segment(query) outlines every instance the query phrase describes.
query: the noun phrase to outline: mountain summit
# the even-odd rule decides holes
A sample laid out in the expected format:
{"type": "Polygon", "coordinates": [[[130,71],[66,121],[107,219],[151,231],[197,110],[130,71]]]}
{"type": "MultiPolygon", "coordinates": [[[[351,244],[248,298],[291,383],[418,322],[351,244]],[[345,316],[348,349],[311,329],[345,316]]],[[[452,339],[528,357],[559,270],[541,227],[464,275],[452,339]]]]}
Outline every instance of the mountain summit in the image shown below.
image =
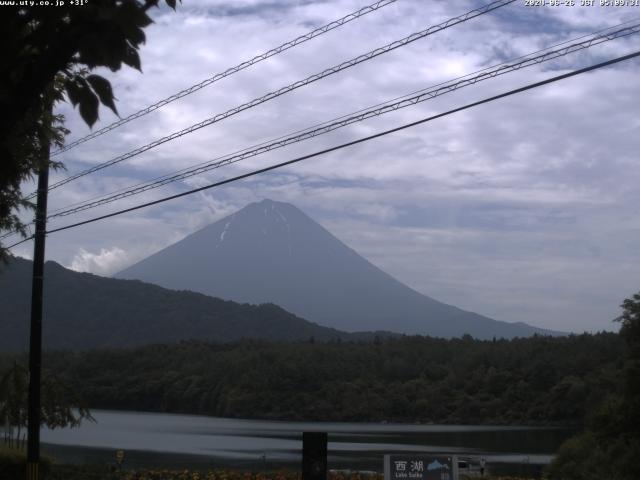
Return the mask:
{"type": "Polygon", "coordinates": [[[537,333],[551,333],[522,323],[501,322],[439,302],[410,288],[370,263],[293,205],[268,200],[246,206],[234,214],[208,226],[120,272],[115,277],[125,279],[138,279],[172,289],[189,290],[239,302],[254,303],[274,303],[312,322],[346,331],[384,330],[402,333],[447,337],[460,336],[466,333],[478,338],[528,336],[537,333]]]}

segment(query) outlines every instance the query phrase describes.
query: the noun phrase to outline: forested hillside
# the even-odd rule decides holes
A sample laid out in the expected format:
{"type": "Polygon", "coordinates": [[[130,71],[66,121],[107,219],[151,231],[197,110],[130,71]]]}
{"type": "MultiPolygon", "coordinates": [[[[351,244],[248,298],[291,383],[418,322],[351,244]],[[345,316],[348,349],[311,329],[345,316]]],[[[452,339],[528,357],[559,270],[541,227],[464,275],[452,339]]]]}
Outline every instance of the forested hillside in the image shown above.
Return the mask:
{"type": "MultiPolygon", "coordinates": [[[[249,338],[284,341],[294,341],[314,337],[320,340],[335,338],[350,338],[348,334],[309,322],[294,315],[273,304],[256,305],[240,304],[187,291],[174,291],[138,281],[110,279],[86,273],[75,272],[53,262],[47,262],[45,266],[43,341],[45,349],[65,349],[82,350],[105,347],[130,347],[192,339],[223,342],[249,338]]],[[[2,310],[0,317],[0,351],[23,351],[27,349],[30,305],[32,262],[13,256],[8,265],[0,267],[0,303],[2,310]]]]}
{"type": "Polygon", "coordinates": [[[559,337],[538,337],[511,340],[479,341],[469,338],[446,340],[419,336],[379,340],[372,343],[306,343],[282,344],[247,342],[225,345],[188,342],[175,345],[150,346],[136,349],[54,353],[47,355],[43,365],[59,374],[95,408],[182,412],[231,417],[285,419],[381,421],[518,424],[580,424],[586,411],[593,409],[614,387],[621,362],[622,341],[615,333],[559,337]]]}
{"type": "Polygon", "coordinates": [[[620,336],[624,343],[620,353],[621,359],[617,362],[620,368],[618,385],[610,391],[605,401],[594,410],[588,412],[584,431],[564,443],[547,472],[549,480],[582,480],[586,479],[635,480],[640,478],[640,394],[640,293],[636,293],[630,298],[625,299],[622,305],[623,313],[618,319],[621,323],[620,336]]]}

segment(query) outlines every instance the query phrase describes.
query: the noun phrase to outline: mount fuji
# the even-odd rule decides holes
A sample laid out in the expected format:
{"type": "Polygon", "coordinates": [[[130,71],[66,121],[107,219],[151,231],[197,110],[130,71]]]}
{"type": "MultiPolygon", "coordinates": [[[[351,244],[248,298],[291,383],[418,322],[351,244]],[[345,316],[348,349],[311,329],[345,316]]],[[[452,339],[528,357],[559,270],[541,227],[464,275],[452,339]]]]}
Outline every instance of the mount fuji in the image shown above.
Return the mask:
{"type": "Polygon", "coordinates": [[[369,262],[293,205],[269,200],[250,204],[237,212],[198,231],[116,274],[115,278],[140,280],[171,289],[192,291],[237,302],[258,304],[274,303],[301,317],[324,326],[350,332],[363,331],[386,331],[442,337],[455,337],[467,334],[482,339],[556,333],[521,323],[502,322],[440,302],[410,288],[369,262]]]}

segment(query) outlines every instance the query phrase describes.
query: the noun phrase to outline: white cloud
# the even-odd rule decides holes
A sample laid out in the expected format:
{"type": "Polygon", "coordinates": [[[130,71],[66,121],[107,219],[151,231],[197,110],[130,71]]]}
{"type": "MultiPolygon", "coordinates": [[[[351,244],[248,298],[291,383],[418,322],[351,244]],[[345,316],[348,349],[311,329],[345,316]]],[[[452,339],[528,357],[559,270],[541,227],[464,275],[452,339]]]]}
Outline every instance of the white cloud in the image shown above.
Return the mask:
{"type": "MultiPolygon", "coordinates": [[[[640,123],[636,113],[638,76],[636,60],[486,105],[271,173],[48,237],[47,256],[77,269],[109,274],[252,202],[266,197],[297,204],[363,254],[412,287],[445,301],[498,318],[563,329],[606,328],[621,299],[640,285],[640,278],[627,266],[640,260],[637,255],[639,184],[640,123]]],[[[52,192],[49,208],[54,209],[224,155],[270,139],[626,20],[635,8],[526,8],[518,1],[501,10],[470,21],[320,81],[52,192]]],[[[158,8],[141,55],[145,74],[130,69],[104,74],[112,79],[121,114],[126,115],[305,32],[363,6],[361,1],[265,2],[257,0],[229,3],[216,0],[193,0],[180,5],[176,14],[158,8]]],[[[61,156],[71,173],[106,160],[357,55],[485,3],[480,1],[434,2],[403,0],[217,83],[61,156]]],[[[632,37],[488,81],[342,130],[91,211],[50,222],[53,228],[155,199],[399,125],[630,51],[637,40],[632,37]]],[[[62,106],[75,140],[89,131],[69,105],[62,106]]],[[[105,109],[100,127],[116,118],[105,109]]]]}
{"type": "Polygon", "coordinates": [[[93,273],[101,275],[109,275],[122,269],[128,265],[130,261],[129,257],[125,251],[117,247],[107,249],[102,248],[99,253],[91,253],[82,248],[78,252],[74,257],[69,268],[76,271],[93,273]]]}

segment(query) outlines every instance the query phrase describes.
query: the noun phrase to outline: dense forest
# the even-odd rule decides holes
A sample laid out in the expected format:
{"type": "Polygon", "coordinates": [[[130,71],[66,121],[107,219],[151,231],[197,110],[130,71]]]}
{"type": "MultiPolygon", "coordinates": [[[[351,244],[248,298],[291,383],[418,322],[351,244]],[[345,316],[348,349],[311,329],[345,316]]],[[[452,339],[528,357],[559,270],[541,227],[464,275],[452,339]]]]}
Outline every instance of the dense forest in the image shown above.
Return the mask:
{"type": "Polygon", "coordinates": [[[621,354],[622,359],[618,385],[596,409],[588,411],[584,422],[585,428],[581,433],[565,442],[559,450],[557,456],[548,470],[549,480],[638,480],[640,476],[640,400],[640,292],[623,301],[623,314],[619,319],[621,323],[620,336],[624,342],[621,354]]]}
{"type": "MultiPolygon", "coordinates": [[[[387,338],[368,343],[339,342],[269,343],[246,341],[225,345],[194,342],[127,349],[112,349],[81,352],[59,352],[46,355],[43,366],[50,371],[55,371],[94,408],[139,410],[250,418],[355,421],[379,421],[508,424],[577,424],[611,392],[619,381],[623,343],[618,335],[611,333],[562,337],[536,337],[512,340],[480,341],[467,337],[449,340],[420,337],[387,338]]],[[[9,363],[14,357],[5,355],[0,361],[9,363]]]]}

